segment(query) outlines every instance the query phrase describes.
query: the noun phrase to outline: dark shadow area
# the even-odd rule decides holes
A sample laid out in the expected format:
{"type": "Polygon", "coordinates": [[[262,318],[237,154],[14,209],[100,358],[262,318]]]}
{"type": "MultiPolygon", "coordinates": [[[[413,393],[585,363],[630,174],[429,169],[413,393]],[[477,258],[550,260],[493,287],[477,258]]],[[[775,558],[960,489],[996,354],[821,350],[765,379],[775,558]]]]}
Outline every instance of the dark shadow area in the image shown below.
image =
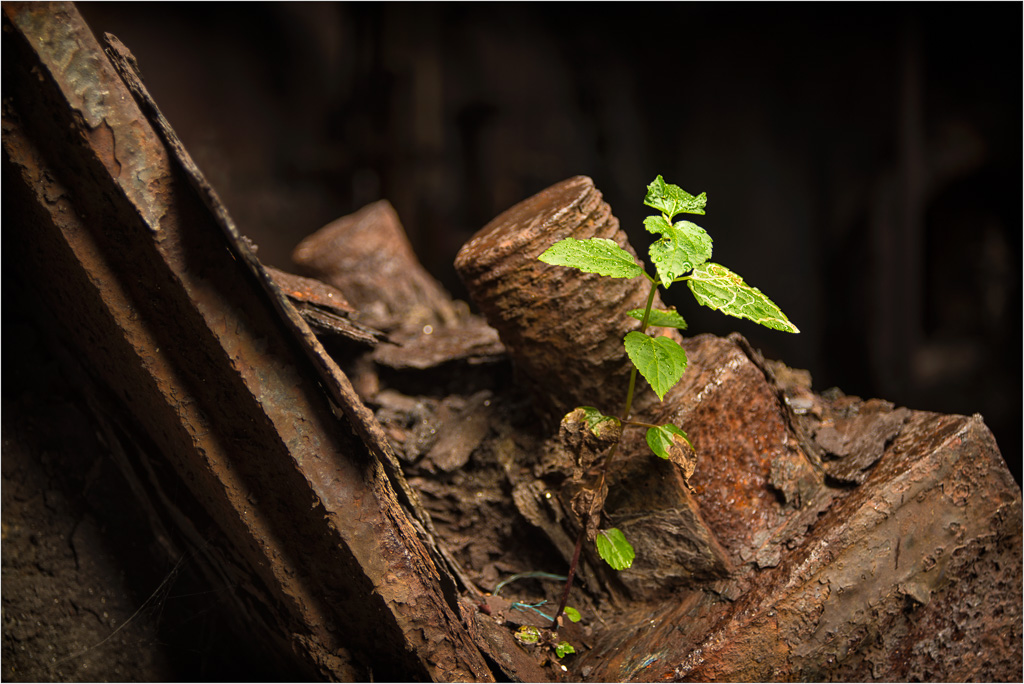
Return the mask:
{"type": "MultiPolygon", "coordinates": [[[[4,615],[3,674],[4,681],[278,681],[292,679],[232,623],[233,605],[225,587],[212,584],[201,571],[194,550],[170,552],[175,545],[157,537],[138,499],[115,461],[110,448],[82,396],[69,385],[47,343],[39,335],[23,299],[8,296],[9,286],[4,295],[3,396],[3,611],[4,615]]],[[[12,270],[5,260],[5,274],[12,270]]]]}

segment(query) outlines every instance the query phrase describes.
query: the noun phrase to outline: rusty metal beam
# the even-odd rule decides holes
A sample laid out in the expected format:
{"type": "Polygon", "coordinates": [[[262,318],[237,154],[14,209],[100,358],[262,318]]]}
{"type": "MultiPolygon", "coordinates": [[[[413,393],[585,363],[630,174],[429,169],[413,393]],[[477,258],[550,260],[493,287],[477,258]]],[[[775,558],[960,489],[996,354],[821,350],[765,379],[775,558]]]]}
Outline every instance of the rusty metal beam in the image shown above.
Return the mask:
{"type": "Polygon", "coordinates": [[[387,679],[488,680],[493,677],[445,594],[448,573],[436,563],[422,525],[405,514],[417,508],[372,417],[290,304],[271,283],[245,245],[182,149],[175,149],[161,116],[141,109],[72,4],[10,3],[3,5],[3,157],[6,248],[17,250],[22,285],[29,283],[91,375],[114,395],[157,446],[226,542],[215,551],[245,570],[237,583],[257,619],[313,672],[333,679],[387,679]]]}

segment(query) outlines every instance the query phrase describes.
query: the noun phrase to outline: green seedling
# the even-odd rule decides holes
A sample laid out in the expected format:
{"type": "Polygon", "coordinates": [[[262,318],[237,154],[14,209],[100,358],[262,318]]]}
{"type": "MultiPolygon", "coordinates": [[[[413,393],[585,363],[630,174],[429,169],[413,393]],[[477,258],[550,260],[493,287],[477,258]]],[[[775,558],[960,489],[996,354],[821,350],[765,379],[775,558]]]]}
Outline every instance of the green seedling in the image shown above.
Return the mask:
{"type": "Polygon", "coordinates": [[[644,204],[660,212],[644,219],[645,229],[659,237],[648,249],[655,275],[648,274],[629,253],[610,240],[601,238],[582,240],[567,238],[555,243],[538,257],[540,261],[613,278],[645,278],[651,283],[645,308],[624,312],[639,321],[639,329],[625,334],[624,347],[632,365],[624,407],[618,416],[605,415],[596,407],[578,407],[564,419],[582,420],[595,437],[613,436],[613,442],[604,454],[596,487],[584,491],[586,509],[559,609],[551,622],[554,630],[566,605],[585,535],[596,543],[598,553],[616,571],[630,568],[636,552],[618,528],[598,529],[596,522],[603,508],[605,476],[619,446],[623,428],[646,428],[646,442],[655,455],[679,463],[688,479],[696,463],[693,446],[684,430],[672,424],[654,425],[630,421],[638,373],[646,380],[661,401],[681,378],[688,364],[684,349],[671,338],[648,334],[650,328],[686,329],[687,323],[677,311],[652,309],[657,288],[685,282],[698,303],[734,317],[745,318],[775,330],[794,333],[800,332],[768,297],[726,267],[711,261],[713,240],[703,228],[687,220],[674,221],[678,214],[705,215],[706,193],[694,196],[675,185],[667,184],[660,174],[647,188],[644,204]]]}
{"type": "Polygon", "coordinates": [[[553,650],[557,658],[560,659],[566,655],[576,653],[574,646],[566,640],[557,641],[553,633],[544,631],[534,626],[522,625],[517,631],[513,633],[514,638],[521,643],[528,646],[544,646],[553,650]]]}

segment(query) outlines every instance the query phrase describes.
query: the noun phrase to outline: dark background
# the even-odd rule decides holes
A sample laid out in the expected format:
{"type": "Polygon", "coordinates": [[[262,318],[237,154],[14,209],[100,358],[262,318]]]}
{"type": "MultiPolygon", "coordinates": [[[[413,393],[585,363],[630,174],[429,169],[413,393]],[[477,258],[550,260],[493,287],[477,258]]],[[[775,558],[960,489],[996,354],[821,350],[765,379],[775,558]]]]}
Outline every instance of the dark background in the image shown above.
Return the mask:
{"type": "Polygon", "coordinates": [[[910,408],[984,415],[1019,482],[1021,458],[1021,4],[566,4],[88,4],[78,7],[97,34],[112,31],[136,54],[149,89],[266,263],[289,268],[288,254],[302,237],[380,197],[392,201],[424,265],[457,297],[466,297],[451,265],[458,248],[491,218],[518,201],[571,175],[591,175],[641,254],[650,240],[642,228],[644,187],[659,173],[693,193],[708,192],[708,214],[696,219],[715,239],[715,257],[773,298],[803,332],[792,337],[701,309],[678,287],[666,296],[691,322],[691,333],[740,331],[768,356],[811,371],[816,391],[834,386],[863,397],[881,397],[910,408]]]}

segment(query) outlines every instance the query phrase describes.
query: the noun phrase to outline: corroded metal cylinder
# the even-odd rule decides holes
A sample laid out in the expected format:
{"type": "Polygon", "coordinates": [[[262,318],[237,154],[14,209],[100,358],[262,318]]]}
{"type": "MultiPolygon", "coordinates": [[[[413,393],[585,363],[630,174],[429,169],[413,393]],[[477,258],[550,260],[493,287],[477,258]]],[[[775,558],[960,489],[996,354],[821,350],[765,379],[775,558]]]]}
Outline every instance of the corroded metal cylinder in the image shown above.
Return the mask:
{"type": "Polygon", "coordinates": [[[326,282],[341,291],[358,312],[360,321],[389,332],[418,333],[425,324],[447,324],[456,320],[450,298],[443,288],[423,267],[418,260],[395,211],[389,202],[381,200],[334,221],[302,240],[293,252],[292,259],[301,274],[326,282]]]}
{"type": "MultiPolygon", "coordinates": [[[[610,414],[618,414],[623,408],[631,365],[622,345],[625,334],[640,327],[636,320],[626,315],[627,310],[645,307],[649,286],[647,279],[613,279],[541,262],[536,258],[556,241],[569,237],[584,239],[599,237],[610,239],[635,256],[623,230],[589,177],[578,176],[563,181],[510,208],[482,228],[459,252],[454,265],[473,299],[506,345],[520,376],[538,401],[540,412],[555,421],[578,405],[593,405],[610,414]]],[[[638,407],[656,399],[642,379],[638,383],[638,407]]],[[[656,296],[655,307],[663,306],[656,296]]]]}

